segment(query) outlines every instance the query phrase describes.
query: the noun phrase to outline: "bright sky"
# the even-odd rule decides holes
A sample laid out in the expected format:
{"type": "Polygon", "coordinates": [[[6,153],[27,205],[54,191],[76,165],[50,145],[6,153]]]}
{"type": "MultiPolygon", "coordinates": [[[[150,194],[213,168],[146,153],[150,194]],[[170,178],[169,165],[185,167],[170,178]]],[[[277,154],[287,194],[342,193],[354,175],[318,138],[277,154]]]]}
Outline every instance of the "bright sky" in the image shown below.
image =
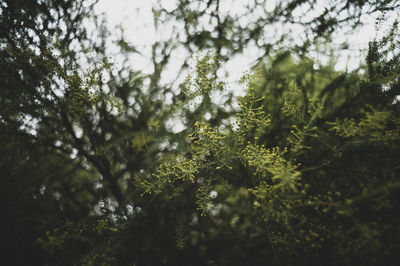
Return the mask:
{"type": "MultiPolygon", "coordinates": [[[[100,0],[96,7],[96,12],[100,13],[104,12],[106,14],[108,23],[111,29],[121,24],[125,29],[125,33],[127,40],[131,43],[140,47],[144,54],[151,54],[150,46],[154,41],[165,39],[168,35],[168,29],[161,32],[156,32],[153,25],[152,7],[156,0],[100,0]]],[[[352,45],[354,49],[366,49],[368,42],[376,36],[374,18],[371,18],[367,25],[355,32],[353,31],[350,35],[346,35],[342,32],[334,37],[334,42],[339,44],[347,38],[352,45]]],[[[259,52],[250,47],[243,55],[233,59],[225,66],[227,71],[233,76],[237,74],[243,73],[249,69],[250,65],[257,57],[259,52]]],[[[343,70],[347,67],[351,70],[358,66],[359,62],[353,50],[342,54],[337,65],[337,69],[343,70]]],[[[152,72],[151,67],[146,59],[138,56],[132,59],[133,67],[146,72],[152,72]]],[[[225,1],[222,3],[231,3],[225,5],[233,13],[242,11],[242,5],[237,5],[238,1],[225,1]]],[[[175,0],[164,0],[162,5],[166,8],[172,10],[175,6],[175,0]]],[[[267,7],[273,8],[275,2],[270,0],[271,4],[267,7]]],[[[184,57],[189,56],[185,54],[180,55],[184,57]]],[[[240,0],[239,3],[244,3],[240,0]]]]}

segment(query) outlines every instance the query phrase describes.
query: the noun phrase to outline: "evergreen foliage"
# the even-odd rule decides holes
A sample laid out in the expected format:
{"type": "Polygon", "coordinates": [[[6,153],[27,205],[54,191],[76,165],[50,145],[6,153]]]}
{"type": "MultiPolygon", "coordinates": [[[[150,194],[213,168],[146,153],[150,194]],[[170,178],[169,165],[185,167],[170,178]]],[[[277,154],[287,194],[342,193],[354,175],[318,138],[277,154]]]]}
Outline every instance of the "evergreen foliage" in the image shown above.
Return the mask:
{"type": "MultiPolygon", "coordinates": [[[[108,59],[106,45],[107,31],[100,17],[92,15],[95,1],[4,1],[0,3],[0,166],[1,250],[8,265],[344,265],[398,265],[400,242],[400,163],[400,59],[398,23],[394,23],[384,37],[370,41],[365,63],[353,72],[335,70],[334,51],[328,63],[322,64],[309,56],[308,49],[343,25],[357,26],[361,16],[396,10],[399,1],[336,1],[323,12],[305,22],[296,20],[296,10],[303,5],[311,8],[315,1],[279,1],[274,10],[267,11],[248,28],[236,23],[238,17],[222,16],[220,0],[201,1],[179,1],[175,10],[169,12],[160,5],[154,8],[156,26],[170,19],[183,22],[187,50],[214,48],[214,55],[210,52],[198,57],[194,70],[181,85],[162,84],[161,76],[175,47],[173,40],[153,44],[152,62],[155,72],[148,74],[127,69],[116,70],[108,59]],[[218,73],[222,63],[243,50],[250,40],[265,51],[252,72],[240,79],[246,95],[237,99],[225,90],[226,85],[218,73]],[[263,27],[277,22],[302,24],[312,34],[299,46],[287,49],[280,48],[283,42],[263,43],[263,27]],[[199,29],[202,15],[217,21],[212,32],[199,29]],[[174,132],[166,121],[179,119],[185,125],[181,132],[174,132]],[[92,35],[83,26],[91,22],[100,29],[92,35]],[[223,95],[219,104],[214,99],[217,94],[223,95]],[[165,102],[171,96],[172,105],[165,102]],[[341,16],[333,16],[339,9],[341,16]]],[[[121,37],[118,43],[125,58],[138,51],[121,37]]],[[[247,9],[250,17],[263,3],[255,0],[247,9]]]]}

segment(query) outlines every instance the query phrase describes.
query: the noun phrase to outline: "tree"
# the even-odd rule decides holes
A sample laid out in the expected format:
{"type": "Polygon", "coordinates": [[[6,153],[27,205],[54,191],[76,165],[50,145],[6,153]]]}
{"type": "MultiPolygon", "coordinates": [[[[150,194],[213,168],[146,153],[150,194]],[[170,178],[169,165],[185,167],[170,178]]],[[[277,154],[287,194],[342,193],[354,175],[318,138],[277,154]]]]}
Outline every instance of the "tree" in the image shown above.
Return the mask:
{"type": "MultiPolygon", "coordinates": [[[[376,264],[385,260],[390,265],[399,261],[396,251],[399,241],[395,236],[388,241],[387,237],[398,230],[396,203],[399,189],[397,159],[399,155],[398,100],[399,90],[398,57],[395,53],[388,61],[385,47],[397,47],[395,35],[391,32],[381,41],[371,42],[367,59],[366,72],[338,73],[333,70],[333,66],[315,66],[311,59],[306,58],[297,63],[288,51],[271,58],[251,80],[247,96],[242,100],[241,109],[237,116],[237,128],[227,132],[211,127],[205,123],[197,123],[192,138],[192,155],[161,166],[153,184],[155,191],[171,182],[176,186],[182,181],[188,182],[197,188],[197,204],[200,212],[210,212],[211,220],[229,216],[233,229],[238,222],[246,233],[242,247],[264,241],[264,247],[258,250],[256,258],[243,255],[241,264],[262,258],[273,263],[321,264],[327,261],[333,264],[376,264]],[[240,204],[248,207],[247,211],[231,210],[232,198],[236,194],[242,195],[240,204]],[[218,192],[218,199],[212,199],[213,191],[218,192]]],[[[239,260],[234,255],[230,261],[228,257],[214,257],[218,265],[233,264],[239,260]]],[[[223,231],[221,223],[217,232],[223,231]]]]}
{"type": "MultiPolygon", "coordinates": [[[[324,37],[342,25],[359,24],[357,17],[347,16],[342,20],[331,19],[337,10],[373,13],[398,8],[397,1],[377,1],[371,4],[357,1],[339,2],[307,22],[296,21],[293,14],[302,5],[313,5],[312,1],[295,1],[278,4],[273,11],[265,11],[267,19],[257,19],[248,29],[236,24],[238,17],[223,16],[219,1],[209,1],[197,11],[191,7],[198,2],[179,1],[176,10],[154,9],[157,24],[173,18],[184,22],[187,49],[215,48],[215,58],[211,53],[198,58],[194,73],[176,88],[173,84],[162,84],[161,76],[177,43],[170,41],[153,43],[152,60],[155,72],[149,75],[123,68],[119,72],[108,62],[106,42],[107,31],[99,18],[90,13],[95,2],[79,1],[5,1],[0,4],[1,23],[0,40],[0,122],[2,153],[0,159],[2,226],[2,249],[15,264],[64,265],[202,265],[323,264],[395,264],[400,260],[396,252],[399,247],[398,201],[399,113],[399,65],[397,23],[383,39],[371,42],[365,64],[352,73],[335,71],[333,60],[325,65],[313,60],[306,51],[315,44],[314,36],[324,37]],[[235,99],[232,94],[223,95],[221,105],[214,101],[216,93],[222,93],[225,85],[217,73],[223,61],[240,52],[252,40],[266,51],[252,74],[242,79],[247,89],[245,98],[235,99]],[[301,40],[302,44],[282,51],[279,42],[262,45],[263,25],[281,22],[303,24],[312,35],[301,40]],[[202,15],[217,21],[210,32],[197,28],[202,15]],[[178,118],[185,122],[182,132],[174,133],[165,121],[178,118]],[[93,38],[83,27],[89,20],[100,28],[93,38]],[[166,97],[172,97],[173,106],[165,103],[166,97]],[[82,58],[92,65],[86,68],[82,58]],[[236,99],[241,104],[235,109],[236,99]]],[[[119,44],[123,56],[138,52],[121,37],[119,44]]],[[[256,1],[248,10],[251,15],[261,4],[256,1]]]]}
{"type": "Polygon", "coordinates": [[[117,77],[111,78],[108,89],[103,77],[106,73],[111,72],[110,64],[105,60],[103,42],[97,43],[98,38],[88,35],[83,25],[86,20],[98,22],[91,12],[94,2],[72,1],[42,1],[26,3],[22,1],[6,1],[1,4],[1,85],[1,139],[3,150],[1,161],[2,199],[3,221],[2,250],[11,257],[15,264],[64,264],[69,265],[87,260],[87,256],[99,249],[92,235],[82,237],[79,228],[88,227],[111,214],[107,204],[121,204],[116,213],[126,213],[127,199],[132,192],[126,184],[130,177],[152,168],[155,163],[154,156],[163,150],[159,146],[163,139],[154,137],[157,131],[163,131],[158,119],[163,117],[163,111],[155,115],[162,108],[156,103],[148,104],[153,94],[137,95],[137,111],[130,112],[123,108],[119,96],[124,98],[127,107],[128,96],[138,91],[142,83],[140,76],[131,84],[132,78],[116,81],[117,77]],[[88,62],[97,59],[97,65],[88,70],[80,66],[82,56],[86,57],[88,62]],[[61,232],[63,228],[71,229],[75,234],[69,238],[61,232]],[[98,51],[94,59],[89,54],[98,51]],[[27,254],[22,258],[21,253],[27,254]],[[81,247],[78,251],[75,246],[81,247]]]}
{"type": "Polygon", "coordinates": [[[0,80],[1,92],[0,96],[1,102],[1,142],[2,146],[1,165],[2,198],[1,202],[4,219],[2,219],[2,251],[15,264],[24,264],[28,263],[41,264],[46,256],[37,243],[37,238],[46,231],[48,226],[56,224],[68,217],[78,216],[90,206],[90,202],[86,202],[87,195],[81,198],[65,197],[64,195],[79,189],[81,181],[72,184],[70,177],[75,175],[79,178],[87,179],[82,166],[69,158],[72,149],[66,142],[64,147],[56,147],[54,133],[59,132],[61,115],[58,111],[61,106],[56,105],[57,99],[53,94],[57,89],[57,81],[60,76],[67,77],[62,65],[72,65],[76,59],[75,53],[68,48],[70,42],[78,36],[85,37],[85,30],[78,26],[84,17],[85,8],[79,3],[70,3],[62,1],[43,2],[3,1],[1,5],[0,60],[1,67],[0,80]],[[52,36],[56,36],[63,63],[50,53],[52,36]],[[67,25],[68,31],[59,31],[60,23],[67,25]]]}

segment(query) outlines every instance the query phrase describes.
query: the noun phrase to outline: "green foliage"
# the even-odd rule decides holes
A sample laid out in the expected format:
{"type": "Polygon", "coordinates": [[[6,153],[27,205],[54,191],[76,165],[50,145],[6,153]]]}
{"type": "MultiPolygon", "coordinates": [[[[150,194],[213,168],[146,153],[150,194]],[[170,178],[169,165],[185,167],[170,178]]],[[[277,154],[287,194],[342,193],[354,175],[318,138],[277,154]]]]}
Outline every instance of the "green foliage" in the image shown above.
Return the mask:
{"type": "MultiPolygon", "coordinates": [[[[377,157],[382,152],[398,154],[399,130],[398,111],[391,102],[385,109],[381,104],[374,106],[379,100],[369,101],[368,105],[348,106],[348,102],[365,96],[358,86],[371,86],[365,83],[354,82],[350,87],[346,83],[346,76],[338,83],[337,79],[341,74],[328,73],[329,67],[320,66],[309,75],[302,66],[309,65],[309,59],[299,63],[289,60],[287,54],[273,62],[274,79],[265,81],[248,77],[250,88],[246,97],[242,98],[233,130],[223,132],[204,123],[196,122],[194,131],[191,135],[190,157],[180,155],[177,160],[163,164],[155,175],[158,193],[169,183],[173,182],[175,186],[188,181],[197,188],[196,203],[201,215],[219,215],[212,212],[219,201],[212,198],[212,191],[218,191],[219,184],[227,184],[235,190],[245,188],[254,196],[250,199],[254,209],[247,214],[254,213],[262,217],[269,246],[276,251],[276,257],[281,252],[297,256],[315,251],[315,258],[322,259],[328,247],[335,248],[329,255],[332,260],[367,263],[375,263],[378,257],[388,259],[381,250],[387,248],[391,250],[396,246],[396,242],[384,243],[383,236],[389,227],[396,231],[397,222],[383,221],[377,212],[387,212],[384,217],[391,217],[395,214],[390,211],[398,185],[395,174],[382,165],[390,165],[392,169],[397,169],[393,160],[388,160],[380,166],[380,181],[372,185],[371,178],[377,180],[369,162],[373,158],[375,166],[383,161],[377,157]],[[271,145],[271,134],[282,133],[286,127],[288,131],[284,136],[278,136],[278,146],[271,145]],[[330,97],[326,97],[328,90],[342,90],[339,84],[354,93],[329,93],[330,97]],[[279,81],[279,74],[287,71],[287,64],[292,70],[290,77],[279,81]],[[375,150],[375,154],[364,155],[364,147],[375,150]],[[271,89],[280,89],[267,95],[270,82],[276,82],[271,89]],[[345,113],[344,108],[349,108],[358,112],[345,113]],[[263,93],[263,98],[254,97],[257,92],[263,93]],[[346,235],[353,235],[350,242],[346,235]],[[377,202],[368,207],[370,201],[377,202]],[[350,170],[350,161],[354,166],[350,170]],[[370,111],[363,110],[366,106],[370,111]]],[[[397,76],[389,74],[386,80],[379,77],[379,81],[386,84],[390,81],[397,85],[397,76]]],[[[375,77],[371,90],[380,88],[375,77]]],[[[386,97],[385,91],[375,92],[377,97],[386,97]]],[[[347,78],[354,80],[356,74],[350,73],[347,78]]],[[[241,216],[235,216],[233,223],[241,216]]],[[[366,79],[360,75],[359,80],[366,79]]]]}
{"type": "Polygon", "coordinates": [[[247,7],[243,18],[250,17],[248,28],[238,24],[240,15],[222,14],[222,1],[179,1],[176,10],[154,9],[156,27],[173,18],[183,21],[184,30],[165,42],[154,42],[151,56],[154,73],[148,74],[131,70],[126,66],[131,54],[141,53],[122,36],[116,43],[124,60],[120,70],[109,63],[106,44],[107,31],[92,12],[93,2],[73,1],[7,1],[0,2],[0,169],[1,249],[15,265],[189,265],[397,265],[400,260],[398,253],[400,238],[399,196],[400,120],[399,98],[400,92],[398,23],[394,24],[383,38],[371,42],[364,66],[351,73],[336,71],[334,65],[335,52],[331,53],[329,62],[324,65],[308,56],[308,48],[321,45],[315,37],[325,37],[342,25],[357,25],[362,14],[390,11],[399,5],[394,1],[377,1],[371,3],[356,1],[335,1],[322,13],[316,12],[308,22],[296,21],[298,10],[314,1],[278,1],[274,10],[260,8],[265,4],[256,1],[247,7]],[[251,73],[239,80],[245,87],[245,96],[235,100],[218,73],[223,62],[244,49],[251,41],[265,53],[251,73]],[[194,71],[182,84],[163,84],[161,77],[182,36],[187,50],[212,48],[216,55],[198,56],[194,71]],[[283,51],[280,47],[291,38],[285,35],[271,43],[265,42],[267,23],[301,23],[310,34],[301,45],[283,51]],[[183,125],[182,131],[174,133],[168,122],[179,119],[183,125]],[[90,37],[84,26],[90,21],[100,30],[90,37]],[[208,17],[212,31],[205,30],[199,20],[208,17]],[[349,9],[359,16],[344,16],[349,9]],[[93,67],[84,70],[82,59],[93,67]],[[266,17],[253,15],[259,10],[266,17]]]}

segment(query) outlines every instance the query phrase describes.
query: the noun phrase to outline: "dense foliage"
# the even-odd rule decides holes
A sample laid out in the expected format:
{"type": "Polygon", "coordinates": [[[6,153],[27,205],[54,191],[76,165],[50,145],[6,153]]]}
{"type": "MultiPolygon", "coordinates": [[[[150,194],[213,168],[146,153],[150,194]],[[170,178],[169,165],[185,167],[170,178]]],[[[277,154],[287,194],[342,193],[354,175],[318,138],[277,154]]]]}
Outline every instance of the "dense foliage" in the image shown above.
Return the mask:
{"type": "MultiPolygon", "coordinates": [[[[383,37],[371,41],[364,64],[352,72],[335,70],[335,56],[341,51],[332,49],[329,62],[324,64],[310,57],[309,50],[342,26],[358,26],[361,17],[380,13],[379,19],[399,7],[398,1],[335,1],[320,14],[310,12],[315,1],[278,1],[274,9],[253,15],[266,1],[254,1],[241,16],[225,14],[219,0],[201,1],[177,1],[176,9],[169,11],[160,4],[153,9],[156,27],[171,20],[183,27],[185,31],[172,33],[171,39],[154,43],[151,56],[154,72],[149,75],[124,66],[119,71],[109,61],[106,44],[108,32],[102,18],[93,14],[94,1],[25,1],[5,0],[0,3],[0,160],[1,251],[9,265],[344,265],[398,265],[400,261],[400,195],[400,60],[398,23],[394,23],[383,37]],[[221,64],[244,49],[252,40],[263,54],[252,71],[239,80],[246,96],[235,98],[219,74],[221,64]],[[194,69],[182,84],[163,84],[161,77],[180,39],[185,39],[181,45],[190,51],[207,48],[215,49],[198,57],[194,69]],[[282,48],[291,37],[289,31],[276,40],[270,37],[264,29],[277,23],[301,24],[306,33],[293,47],[282,48]],[[202,29],[202,16],[216,22],[211,29],[202,29]],[[169,124],[180,120],[184,128],[177,133],[169,124]],[[242,15],[256,20],[245,26],[238,22],[242,15]],[[297,20],[300,6],[307,15],[309,21],[297,20]],[[87,25],[96,26],[96,32],[87,31],[87,25]]],[[[126,62],[132,53],[138,53],[122,37],[118,43],[126,62]]]]}

